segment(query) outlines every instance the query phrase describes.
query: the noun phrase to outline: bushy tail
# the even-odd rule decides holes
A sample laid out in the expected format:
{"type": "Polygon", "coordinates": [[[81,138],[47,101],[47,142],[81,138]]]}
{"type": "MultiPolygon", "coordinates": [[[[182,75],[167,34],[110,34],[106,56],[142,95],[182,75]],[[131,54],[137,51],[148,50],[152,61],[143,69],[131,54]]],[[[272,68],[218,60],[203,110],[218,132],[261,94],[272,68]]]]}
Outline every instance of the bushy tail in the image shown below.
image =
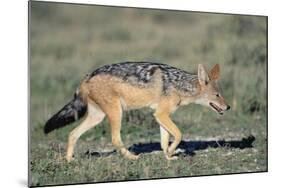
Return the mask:
{"type": "Polygon", "coordinates": [[[49,119],[46,123],[44,129],[44,133],[47,134],[52,131],[59,128],[63,127],[79,119],[84,116],[87,110],[87,105],[83,100],[83,99],[79,94],[75,94],[74,99],[72,100],[67,104],[58,112],[49,119]]]}

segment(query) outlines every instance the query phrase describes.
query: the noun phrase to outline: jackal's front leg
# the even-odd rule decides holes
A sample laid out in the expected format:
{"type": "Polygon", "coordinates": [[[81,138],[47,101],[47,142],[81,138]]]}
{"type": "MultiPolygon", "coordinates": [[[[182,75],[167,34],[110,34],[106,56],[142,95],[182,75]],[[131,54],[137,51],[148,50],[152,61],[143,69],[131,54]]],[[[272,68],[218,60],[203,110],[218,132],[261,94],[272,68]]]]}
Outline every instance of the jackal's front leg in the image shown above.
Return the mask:
{"type": "Polygon", "coordinates": [[[153,115],[155,115],[157,121],[164,129],[163,131],[162,129],[161,135],[165,137],[161,137],[161,147],[162,147],[166,157],[169,160],[176,159],[176,157],[171,155],[175,154],[174,153],[176,148],[181,141],[182,137],[182,135],[180,131],[177,127],[172,121],[167,113],[157,113],[157,112],[153,115]],[[166,131],[172,135],[174,136],[174,140],[172,144],[169,147],[168,145],[169,137],[167,137],[167,133],[164,131],[166,131]]]}
{"type": "Polygon", "coordinates": [[[170,137],[169,133],[164,127],[160,126],[160,130],[161,142],[161,147],[164,152],[165,153],[169,152],[168,151],[169,143],[169,137],[170,137]]]}

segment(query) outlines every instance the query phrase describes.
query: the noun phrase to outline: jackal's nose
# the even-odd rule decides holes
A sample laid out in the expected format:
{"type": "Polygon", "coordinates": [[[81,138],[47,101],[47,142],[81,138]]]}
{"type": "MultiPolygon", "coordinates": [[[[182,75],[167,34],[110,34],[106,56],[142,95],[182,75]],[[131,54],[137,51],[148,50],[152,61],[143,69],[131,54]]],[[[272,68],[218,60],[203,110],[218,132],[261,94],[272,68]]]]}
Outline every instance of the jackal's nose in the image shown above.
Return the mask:
{"type": "Polygon", "coordinates": [[[230,110],[230,108],[231,108],[228,104],[226,110],[230,110]]]}

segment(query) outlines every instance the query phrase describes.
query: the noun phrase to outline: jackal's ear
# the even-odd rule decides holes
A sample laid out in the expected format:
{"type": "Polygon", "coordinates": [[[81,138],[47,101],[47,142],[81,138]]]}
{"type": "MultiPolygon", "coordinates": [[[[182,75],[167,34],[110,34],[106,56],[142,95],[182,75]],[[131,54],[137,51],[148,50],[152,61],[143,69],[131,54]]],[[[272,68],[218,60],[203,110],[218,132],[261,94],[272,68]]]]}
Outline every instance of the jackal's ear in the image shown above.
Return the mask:
{"type": "Polygon", "coordinates": [[[213,80],[218,80],[220,75],[220,69],[219,64],[217,64],[210,70],[209,75],[210,79],[213,80]]]}
{"type": "Polygon", "coordinates": [[[201,64],[199,64],[198,67],[198,78],[200,85],[207,85],[209,83],[210,79],[207,71],[205,67],[201,64]]]}

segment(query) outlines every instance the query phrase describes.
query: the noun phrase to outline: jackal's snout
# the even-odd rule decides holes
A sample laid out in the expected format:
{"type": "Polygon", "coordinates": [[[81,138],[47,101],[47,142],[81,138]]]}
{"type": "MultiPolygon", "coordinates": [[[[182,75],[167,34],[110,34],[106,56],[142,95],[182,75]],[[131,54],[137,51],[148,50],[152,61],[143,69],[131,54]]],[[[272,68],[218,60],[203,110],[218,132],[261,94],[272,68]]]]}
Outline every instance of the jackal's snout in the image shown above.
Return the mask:
{"type": "Polygon", "coordinates": [[[228,104],[226,110],[226,111],[231,109],[231,108],[228,104]]]}

